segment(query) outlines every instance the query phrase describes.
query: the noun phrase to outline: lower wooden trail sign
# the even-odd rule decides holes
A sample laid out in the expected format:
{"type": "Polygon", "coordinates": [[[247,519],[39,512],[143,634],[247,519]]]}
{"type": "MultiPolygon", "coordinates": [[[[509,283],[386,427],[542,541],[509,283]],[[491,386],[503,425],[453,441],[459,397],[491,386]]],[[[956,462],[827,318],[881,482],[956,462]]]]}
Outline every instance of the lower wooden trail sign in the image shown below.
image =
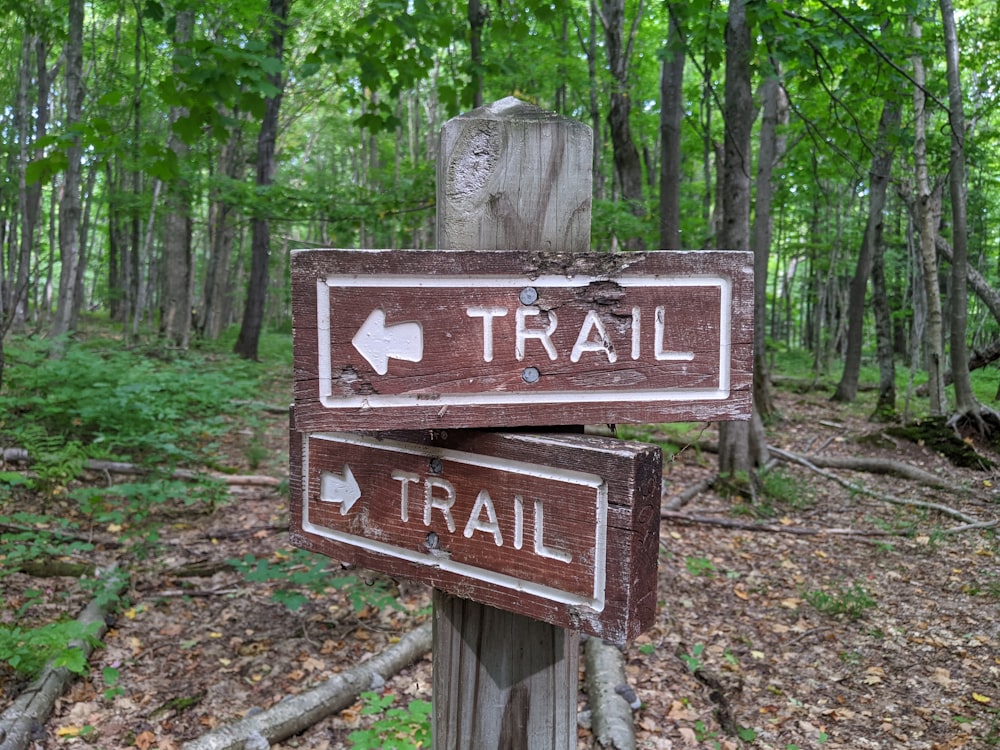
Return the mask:
{"type": "Polygon", "coordinates": [[[306,250],[294,253],[292,269],[296,409],[301,429],[383,430],[388,425],[402,429],[747,419],[751,402],[753,274],[749,252],[594,253],[306,250]]]}
{"type": "Polygon", "coordinates": [[[453,437],[409,432],[404,440],[349,433],[292,433],[291,465],[292,543],[365,568],[426,582],[443,591],[619,643],[625,643],[651,625],[654,615],[660,496],[661,454],[656,446],[585,435],[458,431],[453,437]]]}

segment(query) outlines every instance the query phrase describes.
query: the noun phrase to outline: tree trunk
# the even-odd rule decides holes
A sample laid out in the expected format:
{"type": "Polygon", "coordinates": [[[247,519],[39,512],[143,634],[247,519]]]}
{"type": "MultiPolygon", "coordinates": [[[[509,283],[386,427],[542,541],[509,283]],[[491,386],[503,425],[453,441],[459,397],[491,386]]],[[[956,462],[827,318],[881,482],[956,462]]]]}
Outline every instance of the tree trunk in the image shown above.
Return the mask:
{"type": "MultiPolygon", "coordinates": [[[[725,35],[726,47],[724,119],[725,123],[721,235],[719,239],[721,248],[732,250],[747,249],[750,245],[750,149],[753,120],[748,114],[754,112],[750,75],[752,41],[745,3],[736,1],[729,4],[725,35]]],[[[761,463],[767,451],[760,414],[755,406],[751,421],[720,423],[719,469],[721,474],[732,476],[738,473],[750,475],[756,465],[761,463]]]]}
{"type": "MultiPolygon", "coordinates": [[[[639,2],[628,38],[624,38],[625,9],[623,0],[603,0],[598,14],[604,28],[608,65],[613,80],[608,117],[609,128],[612,142],[615,173],[621,192],[621,196],[636,217],[646,216],[643,193],[642,163],[630,131],[631,89],[629,78],[630,60],[637,30],[643,11],[643,0],[639,2]]],[[[625,239],[626,248],[637,250],[644,249],[645,243],[640,235],[625,239]]]]}
{"type": "Polygon", "coordinates": [[[871,421],[893,421],[896,417],[896,401],[895,368],[892,322],[885,277],[883,224],[880,220],[876,227],[876,232],[873,242],[872,284],[873,292],[873,308],[876,330],[877,358],[880,374],[877,404],[870,418],[871,421]]]}
{"type": "Polygon", "coordinates": [[[950,310],[950,360],[956,400],[956,413],[960,416],[971,416],[981,427],[980,406],[973,393],[968,366],[967,329],[968,303],[967,279],[968,275],[967,202],[965,152],[965,121],[963,99],[960,76],[958,40],[952,0],[940,0],[945,42],[949,99],[949,120],[951,136],[949,180],[952,217],[952,248],[950,310]]]}
{"type": "MultiPolygon", "coordinates": [[[[932,189],[928,175],[927,155],[925,97],[924,89],[926,77],[922,58],[918,54],[912,57],[914,85],[914,140],[913,144],[917,189],[917,212],[919,239],[919,255],[922,267],[927,314],[924,335],[925,364],[929,378],[929,411],[932,416],[944,416],[946,408],[946,399],[943,382],[943,359],[942,310],[938,280],[939,276],[935,248],[935,239],[941,208],[941,193],[939,185],[932,189]]],[[[911,23],[911,35],[918,40],[921,36],[921,27],[915,23],[911,23]]]]}
{"type": "MultiPolygon", "coordinates": [[[[199,327],[201,335],[208,340],[214,340],[219,337],[228,321],[231,308],[232,290],[229,273],[235,234],[234,218],[235,206],[225,199],[224,191],[216,190],[212,197],[209,216],[209,255],[204,284],[199,327]]],[[[244,164],[242,142],[242,126],[237,126],[232,132],[229,140],[221,149],[218,159],[218,174],[224,180],[239,180],[243,178],[244,164]]]]}
{"type": "Polygon", "coordinates": [[[470,28],[470,60],[474,108],[482,107],[483,102],[482,37],[482,32],[489,15],[488,9],[482,7],[481,0],[468,0],[468,20],[470,28]]]}
{"type": "Polygon", "coordinates": [[[772,210],[774,187],[772,177],[774,167],[784,154],[786,141],[779,128],[787,124],[789,115],[788,100],[780,80],[781,71],[777,67],[760,88],[763,107],[756,186],[756,199],[752,243],[754,255],[755,288],[754,309],[754,404],[761,418],[765,418],[774,412],[770,388],[770,378],[766,356],[766,284],[773,227],[772,210]]]}
{"type": "MultiPolygon", "coordinates": [[[[266,301],[270,246],[270,227],[266,209],[262,208],[252,221],[251,268],[248,290],[240,332],[234,348],[235,353],[246,359],[257,359],[259,339],[262,328],[266,301]]],[[[267,100],[257,144],[257,169],[256,182],[259,192],[264,192],[272,184],[275,165],[275,151],[280,107],[284,80],[281,71],[267,76],[278,92],[267,100]]],[[[272,33],[271,38],[271,54],[278,61],[282,60],[288,13],[291,0],[270,0],[272,33]]]]}
{"type": "MultiPolygon", "coordinates": [[[[60,337],[69,333],[74,314],[75,282],[81,257],[80,239],[82,148],[79,134],[73,134],[66,151],[67,162],[59,211],[59,241],[61,268],[56,316],[53,322],[52,333],[55,343],[53,352],[58,355],[61,351],[60,337]]],[[[69,32],[65,49],[65,72],[66,130],[70,131],[80,122],[83,102],[83,89],[82,85],[84,5],[83,0],[70,0],[68,12],[69,22],[69,32]]]]}
{"type": "MultiPolygon", "coordinates": [[[[162,287],[160,330],[168,344],[186,349],[189,343],[191,323],[191,285],[192,263],[191,235],[192,231],[189,186],[185,178],[177,176],[168,184],[165,197],[166,211],[163,222],[162,287]]],[[[194,20],[194,11],[184,11],[177,14],[174,41],[175,54],[180,55],[191,38],[194,20]]],[[[183,170],[189,149],[182,139],[171,130],[168,140],[168,147],[175,155],[179,169],[183,170]]],[[[187,112],[182,108],[171,106],[170,119],[171,125],[187,112]]]]}
{"type": "Polygon", "coordinates": [[[870,172],[868,221],[865,229],[855,272],[850,285],[848,307],[847,349],[841,379],[833,397],[833,401],[852,402],[857,394],[864,335],[865,301],[869,276],[871,272],[877,237],[881,236],[884,208],[894,149],[890,143],[890,137],[899,124],[902,106],[897,102],[885,101],[878,128],[878,134],[870,172]]]}
{"type": "Polygon", "coordinates": [[[660,86],[661,107],[660,114],[660,135],[662,146],[662,156],[660,174],[660,245],[663,250],[682,250],[680,227],[680,197],[681,129],[684,111],[683,86],[683,74],[685,63],[685,50],[677,16],[680,12],[680,4],[676,2],[667,2],[669,17],[667,46],[662,64],[660,86]]]}

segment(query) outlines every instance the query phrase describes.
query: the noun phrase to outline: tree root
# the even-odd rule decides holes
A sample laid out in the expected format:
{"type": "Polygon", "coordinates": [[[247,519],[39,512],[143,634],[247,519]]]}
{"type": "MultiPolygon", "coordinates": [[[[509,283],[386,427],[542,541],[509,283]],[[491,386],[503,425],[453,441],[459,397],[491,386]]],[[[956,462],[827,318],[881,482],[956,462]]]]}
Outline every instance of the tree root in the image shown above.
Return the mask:
{"type": "Polygon", "coordinates": [[[360,693],[372,686],[375,674],[384,680],[419,659],[432,648],[432,623],[427,622],[404,636],[397,644],[360,665],[337,675],[311,691],[290,697],[265,711],[250,713],[241,720],[213,731],[184,745],[184,750],[242,750],[249,739],[261,738],[272,744],[304,731],[319,721],[338,712],[352,704],[360,693]]]}
{"type": "Polygon", "coordinates": [[[813,466],[824,468],[839,468],[870,473],[891,475],[915,481],[936,489],[956,489],[939,476],[902,462],[890,459],[861,457],[809,455],[804,456],[768,446],[769,450],[783,460],[799,463],[806,461],[813,466]]]}
{"type": "Polygon", "coordinates": [[[960,427],[967,424],[972,425],[981,439],[989,439],[1000,430],[1000,413],[982,404],[977,403],[973,408],[956,412],[946,422],[946,426],[954,430],[957,436],[961,439],[960,427]]]}
{"type": "MultiPolygon", "coordinates": [[[[53,709],[55,702],[62,694],[72,674],[64,667],[54,667],[50,661],[39,677],[0,715],[0,750],[23,750],[28,747],[35,733],[41,729],[53,709]]],[[[100,639],[107,630],[106,618],[110,610],[110,604],[127,585],[127,576],[113,566],[97,573],[103,584],[99,593],[80,614],[77,621],[91,632],[94,640],[100,639]]],[[[81,649],[87,658],[93,649],[93,639],[72,641],[69,646],[81,649]]]]}

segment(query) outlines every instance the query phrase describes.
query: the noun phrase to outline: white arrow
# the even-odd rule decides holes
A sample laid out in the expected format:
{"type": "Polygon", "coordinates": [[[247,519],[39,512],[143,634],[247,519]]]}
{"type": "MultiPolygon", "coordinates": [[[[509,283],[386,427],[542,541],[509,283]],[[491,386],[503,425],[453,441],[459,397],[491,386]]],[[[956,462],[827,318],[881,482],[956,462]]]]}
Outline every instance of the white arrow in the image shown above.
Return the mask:
{"type": "Polygon", "coordinates": [[[340,515],[346,515],[361,496],[361,489],[349,466],[345,464],[343,468],[343,476],[330,472],[321,472],[320,501],[340,504],[340,515]]]}
{"type": "Polygon", "coordinates": [[[369,316],[353,338],[352,342],[357,351],[367,360],[379,375],[385,375],[388,371],[388,359],[398,359],[417,363],[422,359],[423,347],[422,325],[414,321],[386,326],[385,311],[378,307],[369,316]]]}

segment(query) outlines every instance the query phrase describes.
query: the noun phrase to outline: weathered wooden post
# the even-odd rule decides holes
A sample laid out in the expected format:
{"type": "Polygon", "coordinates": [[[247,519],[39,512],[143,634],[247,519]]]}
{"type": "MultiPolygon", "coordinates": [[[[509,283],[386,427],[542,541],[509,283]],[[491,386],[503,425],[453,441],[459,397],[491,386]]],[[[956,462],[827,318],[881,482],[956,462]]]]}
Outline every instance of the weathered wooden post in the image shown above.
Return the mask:
{"type": "Polygon", "coordinates": [[[434,740],[437,750],[515,749],[566,750],[575,746],[579,631],[622,644],[649,627],[655,614],[661,460],[657,447],[570,432],[501,431],[496,428],[748,418],[751,404],[753,279],[750,253],[590,253],[590,132],[586,127],[510,98],[451,120],[443,129],[438,170],[438,235],[442,250],[307,250],[292,255],[295,400],[290,452],[291,542],[369,569],[423,581],[434,587],[434,740]]]}
{"type": "MultiPolygon", "coordinates": [[[[444,249],[484,251],[544,250],[560,253],[581,253],[589,250],[592,196],[592,132],[586,125],[546,112],[510,97],[447,122],[442,130],[437,169],[437,244],[444,249]]],[[[579,633],[544,622],[436,591],[434,598],[434,750],[473,748],[533,748],[557,750],[575,749],[579,659],[579,633]]]]}

